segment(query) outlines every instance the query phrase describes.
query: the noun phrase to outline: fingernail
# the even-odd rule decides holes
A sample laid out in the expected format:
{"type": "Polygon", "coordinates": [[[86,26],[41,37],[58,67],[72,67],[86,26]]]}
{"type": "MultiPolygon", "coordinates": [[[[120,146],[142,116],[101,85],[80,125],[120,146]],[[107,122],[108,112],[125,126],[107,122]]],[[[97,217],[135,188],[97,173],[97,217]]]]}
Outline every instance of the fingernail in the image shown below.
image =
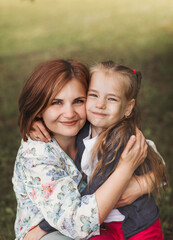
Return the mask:
{"type": "Polygon", "coordinates": [[[131,138],[133,140],[137,137],[134,135],[132,135],[131,138]]]}

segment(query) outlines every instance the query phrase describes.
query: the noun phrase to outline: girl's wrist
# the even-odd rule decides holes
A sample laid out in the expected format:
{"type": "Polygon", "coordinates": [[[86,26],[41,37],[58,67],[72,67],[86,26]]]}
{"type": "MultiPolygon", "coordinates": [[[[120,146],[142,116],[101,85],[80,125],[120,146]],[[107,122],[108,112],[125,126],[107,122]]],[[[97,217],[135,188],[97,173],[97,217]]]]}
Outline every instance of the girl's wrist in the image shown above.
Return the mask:
{"type": "Polygon", "coordinates": [[[123,160],[124,159],[120,159],[120,160],[116,168],[117,171],[118,167],[120,169],[125,173],[123,174],[127,173],[129,175],[129,179],[131,178],[133,174],[136,169],[136,165],[135,167],[131,162],[123,160]]]}

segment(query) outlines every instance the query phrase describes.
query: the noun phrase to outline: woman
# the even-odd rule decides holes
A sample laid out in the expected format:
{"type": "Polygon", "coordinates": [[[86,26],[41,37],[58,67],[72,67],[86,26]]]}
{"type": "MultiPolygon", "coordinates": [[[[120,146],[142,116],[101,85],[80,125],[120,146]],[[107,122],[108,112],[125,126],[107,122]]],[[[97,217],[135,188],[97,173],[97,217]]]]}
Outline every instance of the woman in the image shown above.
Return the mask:
{"type": "MultiPolygon", "coordinates": [[[[13,177],[14,191],[15,191],[18,205],[15,225],[16,239],[23,239],[27,233],[45,219],[56,229],[63,234],[71,238],[76,239],[87,238],[94,235],[99,234],[100,225],[115,205],[128,184],[132,176],[134,171],[144,160],[146,156],[147,148],[144,137],[138,130],[136,136],[132,136],[122,154],[116,170],[108,179],[94,194],[90,195],[81,196],[78,189],[83,188],[82,183],[82,176],[80,172],[76,167],[74,163],[77,151],[76,144],[76,136],[80,129],[84,126],[86,118],[85,104],[89,78],[89,73],[87,68],[82,64],[73,60],[66,61],[61,59],[51,61],[44,63],[35,70],[28,80],[23,89],[19,101],[19,112],[20,110],[19,122],[21,133],[23,139],[17,155],[13,177]],[[34,141],[28,137],[32,124],[36,119],[42,119],[45,126],[50,132],[52,137],[52,141],[47,143],[34,141]],[[118,181],[118,185],[114,184],[118,181]]],[[[43,231],[41,238],[45,233],[43,231]]]]}

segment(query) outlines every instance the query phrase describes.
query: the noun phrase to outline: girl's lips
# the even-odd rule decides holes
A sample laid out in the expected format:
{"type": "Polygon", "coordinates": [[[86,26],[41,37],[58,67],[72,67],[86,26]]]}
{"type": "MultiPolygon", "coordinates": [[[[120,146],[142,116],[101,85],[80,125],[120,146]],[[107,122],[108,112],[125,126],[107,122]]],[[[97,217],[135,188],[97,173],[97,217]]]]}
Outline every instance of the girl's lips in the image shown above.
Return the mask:
{"type": "Polygon", "coordinates": [[[103,117],[107,115],[103,113],[93,112],[94,115],[101,116],[103,117]]]}
{"type": "Polygon", "coordinates": [[[65,121],[61,122],[62,125],[67,126],[73,126],[79,121],[77,120],[74,121],[66,122],[65,121]]]}

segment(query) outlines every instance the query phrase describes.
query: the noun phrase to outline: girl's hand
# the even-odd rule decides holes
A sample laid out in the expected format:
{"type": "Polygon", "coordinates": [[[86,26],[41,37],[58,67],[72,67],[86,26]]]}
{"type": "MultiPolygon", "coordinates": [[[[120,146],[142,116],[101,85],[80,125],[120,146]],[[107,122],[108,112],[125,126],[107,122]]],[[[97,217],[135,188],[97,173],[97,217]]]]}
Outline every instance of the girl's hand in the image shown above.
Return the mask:
{"type": "Polygon", "coordinates": [[[34,140],[40,141],[47,142],[51,141],[51,139],[50,135],[43,124],[42,121],[35,121],[32,126],[32,129],[29,133],[29,137],[34,140]]]}
{"type": "Polygon", "coordinates": [[[48,233],[44,231],[38,226],[28,232],[23,239],[24,240],[39,240],[48,233]]]}
{"type": "Polygon", "coordinates": [[[139,129],[136,129],[136,136],[133,135],[129,140],[122,154],[121,153],[120,164],[128,164],[131,169],[135,171],[136,168],[141,164],[142,164],[145,159],[147,155],[147,150],[148,146],[142,133],[139,129]]]}

